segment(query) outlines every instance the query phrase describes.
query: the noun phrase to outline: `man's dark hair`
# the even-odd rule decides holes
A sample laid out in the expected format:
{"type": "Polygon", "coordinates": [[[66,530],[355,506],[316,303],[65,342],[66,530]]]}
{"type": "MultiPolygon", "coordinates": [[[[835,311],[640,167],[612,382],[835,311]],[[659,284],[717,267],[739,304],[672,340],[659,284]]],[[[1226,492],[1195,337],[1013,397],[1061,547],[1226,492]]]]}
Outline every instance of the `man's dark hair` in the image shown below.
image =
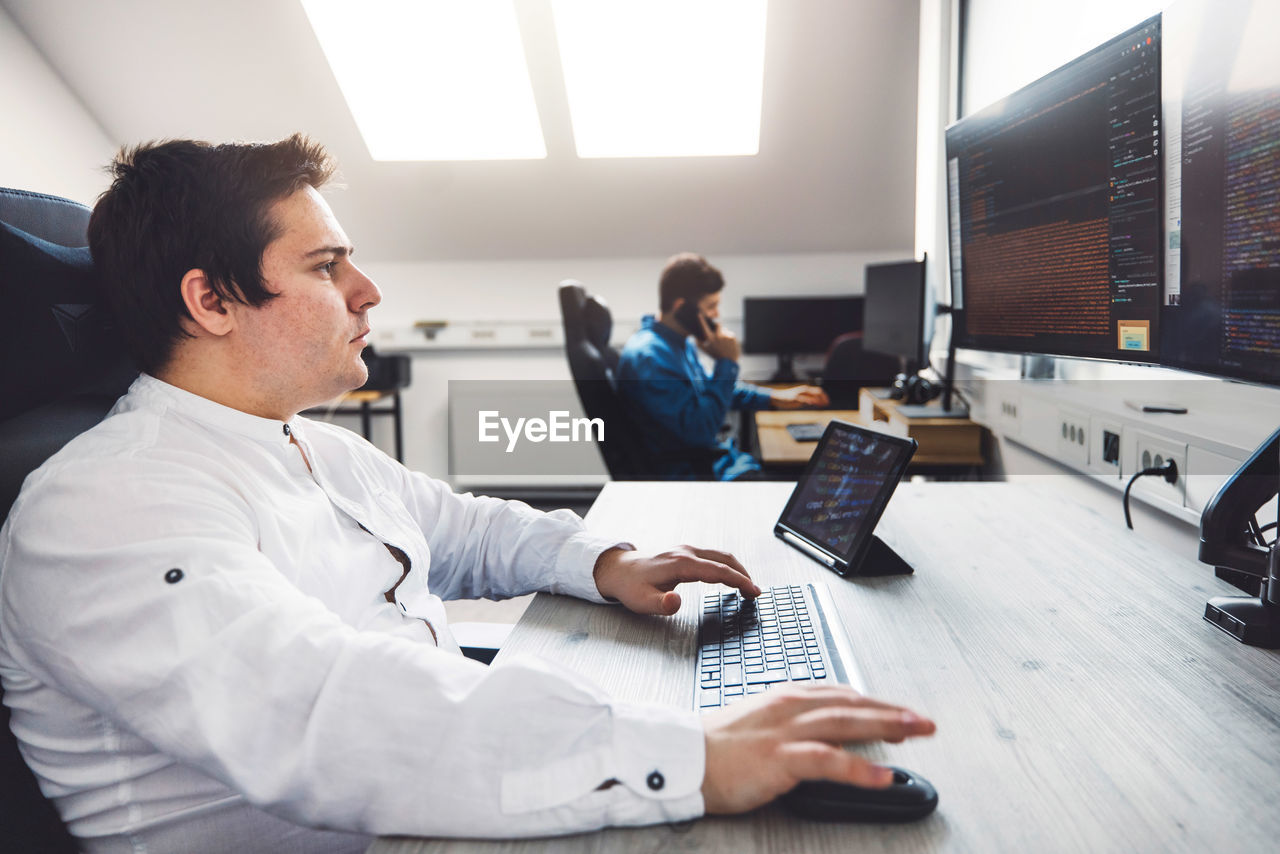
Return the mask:
{"type": "Polygon", "coordinates": [[[670,311],[679,297],[696,304],[704,296],[723,290],[724,280],[720,271],[709,263],[703,256],[688,251],[673,256],[668,260],[661,274],[659,283],[660,297],[660,309],[664,312],[670,311]]]}
{"type": "Polygon", "coordinates": [[[323,148],[298,133],[284,140],[267,144],[214,144],[189,140],[161,141],[122,149],[109,170],[114,180],[95,205],[88,228],[91,255],[120,332],[142,371],[154,374],[168,363],[175,344],[186,335],[181,320],[191,318],[180,293],[181,278],[191,269],[202,269],[219,297],[257,307],[277,295],[266,288],[261,271],[262,253],[281,231],[269,214],[270,206],[308,185],[319,189],[331,178],[335,165],[323,148]]]}

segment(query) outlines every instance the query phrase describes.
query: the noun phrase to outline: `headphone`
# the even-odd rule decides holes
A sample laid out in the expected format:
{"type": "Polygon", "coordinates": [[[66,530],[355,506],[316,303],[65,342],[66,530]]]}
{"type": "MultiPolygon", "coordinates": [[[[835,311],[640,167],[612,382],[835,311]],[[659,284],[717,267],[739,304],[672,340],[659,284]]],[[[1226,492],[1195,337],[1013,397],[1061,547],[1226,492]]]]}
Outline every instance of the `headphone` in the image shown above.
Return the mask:
{"type": "Polygon", "coordinates": [[[890,395],[892,399],[900,400],[908,404],[924,404],[938,397],[942,391],[942,384],[920,376],[916,374],[908,375],[904,373],[895,377],[890,395]]]}

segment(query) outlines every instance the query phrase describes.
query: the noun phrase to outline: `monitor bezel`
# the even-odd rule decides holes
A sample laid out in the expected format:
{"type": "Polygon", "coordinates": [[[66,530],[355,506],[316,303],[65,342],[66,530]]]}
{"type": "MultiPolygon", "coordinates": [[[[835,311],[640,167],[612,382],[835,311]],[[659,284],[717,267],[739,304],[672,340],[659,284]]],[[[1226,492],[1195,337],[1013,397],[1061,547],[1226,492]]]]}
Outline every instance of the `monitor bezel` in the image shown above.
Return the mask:
{"type": "MultiPolygon", "coordinates": [[[[956,212],[953,208],[949,169],[943,169],[947,182],[946,189],[948,234],[948,256],[947,273],[951,288],[952,305],[960,307],[953,311],[951,333],[958,349],[1019,355],[1045,355],[1133,365],[1177,367],[1168,365],[1162,360],[1159,334],[1154,336],[1152,349],[1145,352],[1109,353],[1029,344],[1025,347],[1006,346],[975,339],[967,330],[965,307],[966,277],[962,275],[958,287],[951,270],[950,224],[956,212]]],[[[1008,102],[1106,51],[1126,41],[1147,27],[1154,26],[1161,32],[1157,41],[1156,88],[1160,98],[1162,127],[1164,123],[1163,98],[1163,42],[1162,13],[1157,13],[981,109],[948,124],[944,133],[944,163],[950,163],[956,134],[981,120],[1005,112],[1008,102]]],[[[1157,209],[1160,213],[1159,242],[1162,248],[1166,239],[1163,217],[1165,192],[1165,165],[1163,152],[1158,161],[1157,209]]],[[[1158,253],[1158,286],[1161,296],[1158,317],[1162,322],[1164,313],[1163,296],[1166,290],[1164,249],[1158,253]]]]}

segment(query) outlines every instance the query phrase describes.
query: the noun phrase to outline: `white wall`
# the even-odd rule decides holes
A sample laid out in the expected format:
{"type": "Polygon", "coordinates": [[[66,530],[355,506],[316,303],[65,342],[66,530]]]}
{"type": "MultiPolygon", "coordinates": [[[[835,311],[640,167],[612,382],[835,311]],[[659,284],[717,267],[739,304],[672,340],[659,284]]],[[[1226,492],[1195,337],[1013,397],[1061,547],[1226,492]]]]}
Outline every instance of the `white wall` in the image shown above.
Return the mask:
{"type": "Polygon", "coordinates": [[[0,123],[0,186],[36,191],[60,196],[91,205],[108,183],[102,167],[110,161],[117,147],[25,36],[4,9],[0,7],[0,81],[0,115],[5,117],[0,123]]]}
{"type": "Polygon", "coordinates": [[[1170,4],[1165,0],[1073,0],[1069,3],[1019,0],[969,0],[964,31],[965,74],[962,83],[960,106],[965,115],[974,112],[1031,82],[1161,11],[1170,4]]]}

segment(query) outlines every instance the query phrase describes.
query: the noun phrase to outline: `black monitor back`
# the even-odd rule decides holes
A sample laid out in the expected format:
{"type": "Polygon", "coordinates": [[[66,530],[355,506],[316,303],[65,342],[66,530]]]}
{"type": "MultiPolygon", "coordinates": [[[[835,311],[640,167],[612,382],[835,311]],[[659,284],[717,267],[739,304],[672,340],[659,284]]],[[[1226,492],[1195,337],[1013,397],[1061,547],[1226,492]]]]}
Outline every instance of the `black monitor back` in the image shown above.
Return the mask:
{"type": "Polygon", "coordinates": [[[826,353],[834,340],[840,335],[861,330],[863,325],[863,301],[862,297],[749,297],[744,299],[744,352],[752,354],[787,354],[826,353]]]}
{"type": "Polygon", "coordinates": [[[924,261],[914,261],[869,265],[866,269],[866,283],[862,345],[864,350],[895,356],[908,361],[912,371],[924,365],[926,340],[925,325],[925,309],[926,289],[924,261]]]}

